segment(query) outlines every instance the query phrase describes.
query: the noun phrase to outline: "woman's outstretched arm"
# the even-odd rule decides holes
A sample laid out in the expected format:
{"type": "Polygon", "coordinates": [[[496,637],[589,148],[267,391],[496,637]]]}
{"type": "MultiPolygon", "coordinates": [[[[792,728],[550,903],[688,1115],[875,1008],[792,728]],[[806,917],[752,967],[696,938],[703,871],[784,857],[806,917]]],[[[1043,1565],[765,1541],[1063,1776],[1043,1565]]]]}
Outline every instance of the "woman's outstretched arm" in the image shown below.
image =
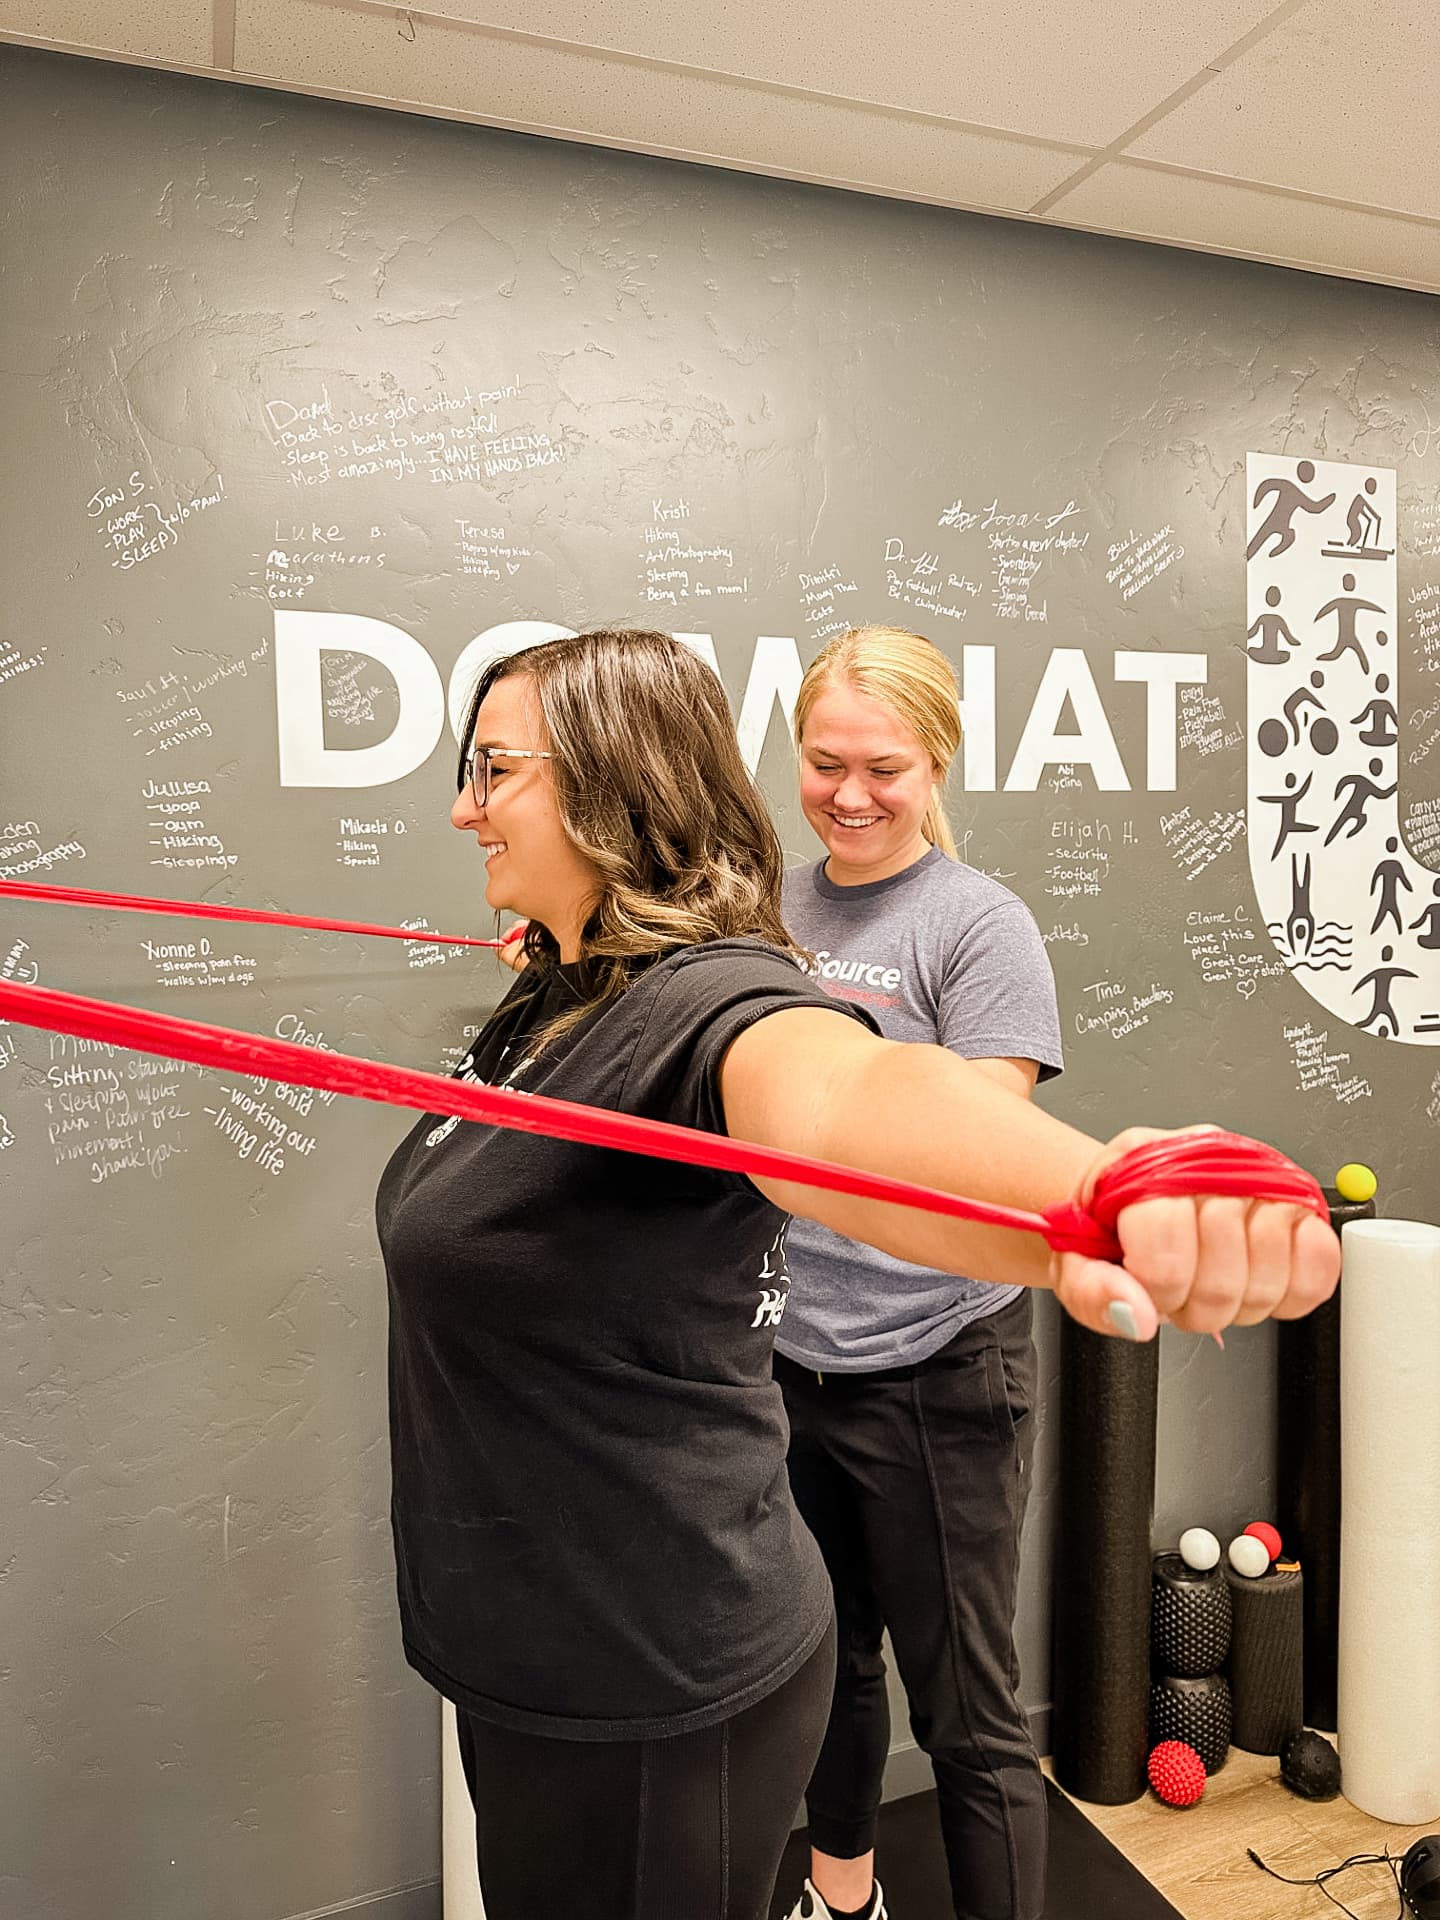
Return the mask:
{"type": "MultiPolygon", "coordinates": [[[[720,1087],[731,1136],[934,1186],[946,1191],[1034,1211],[1089,1194],[1102,1167],[1152,1134],[1133,1129],[1106,1146],[1039,1109],[942,1047],[889,1042],[824,1008],[794,1008],[762,1018],[731,1044],[722,1066],[720,1087]]],[[[1110,1303],[1128,1305],[1139,1337],[1150,1337],[1162,1317],[1195,1332],[1302,1314],[1329,1298],[1339,1274],[1339,1243],[1326,1224],[1293,1205],[1211,1196],[1143,1202],[1125,1210],[1117,1226],[1126,1257],[1124,1268],[1072,1255],[1054,1256],[1039,1237],[781,1182],[757,1183],[779,1206],[911,1262],[988,1280],[1054,1288],[1066,1309],[1097,1332],[1114,1333],[1110,1303]]]]}

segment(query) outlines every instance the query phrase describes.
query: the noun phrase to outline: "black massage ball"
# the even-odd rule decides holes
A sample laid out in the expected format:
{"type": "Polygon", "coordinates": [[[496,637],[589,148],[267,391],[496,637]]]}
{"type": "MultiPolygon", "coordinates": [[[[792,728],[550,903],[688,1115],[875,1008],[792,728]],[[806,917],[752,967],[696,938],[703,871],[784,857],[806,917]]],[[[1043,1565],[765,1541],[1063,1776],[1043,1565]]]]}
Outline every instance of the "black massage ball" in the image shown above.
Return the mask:
{"type": "Polygon", "coordinates": [[[1341,1782],[1340,1761],[1334,1749],[1320,1734],[1307,1730],[1297,1730],[1286,1738],[1281,1749],[1281,1779],[1287,1787],[1301,1797],[1317,1800],[1329,1799],[1339,1793],[1341,1782]]]}

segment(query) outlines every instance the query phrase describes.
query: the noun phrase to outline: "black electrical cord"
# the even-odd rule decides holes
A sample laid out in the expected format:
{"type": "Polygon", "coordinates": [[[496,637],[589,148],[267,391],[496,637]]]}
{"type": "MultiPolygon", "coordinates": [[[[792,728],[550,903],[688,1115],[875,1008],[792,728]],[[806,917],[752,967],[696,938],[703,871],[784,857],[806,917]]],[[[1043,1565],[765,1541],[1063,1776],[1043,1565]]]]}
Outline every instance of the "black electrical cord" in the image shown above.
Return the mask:
{"type": "Polygon", "coordinates": [[[1254,1848],[1246,1848],[1251,1861],[1272,1877],[1287,1884],[1315,1886],[1351,1920],[1361,1920],[1359,1916],[1333,1893],[1326,1884],[1328,1880],[1357,1866],[1383,1864],[1388,1866],[1394,1881],[1399,1903],[1396,1920],[1405,1920],[1406,1904],[1401,1886],[1399,1868],[1402,1856],[1393,1855],[1387,1850],[1380,1853],[1357,1854],[1310,1877],[1294,1878],[1280,1873],[1263,1861],[1254,1848]]]}

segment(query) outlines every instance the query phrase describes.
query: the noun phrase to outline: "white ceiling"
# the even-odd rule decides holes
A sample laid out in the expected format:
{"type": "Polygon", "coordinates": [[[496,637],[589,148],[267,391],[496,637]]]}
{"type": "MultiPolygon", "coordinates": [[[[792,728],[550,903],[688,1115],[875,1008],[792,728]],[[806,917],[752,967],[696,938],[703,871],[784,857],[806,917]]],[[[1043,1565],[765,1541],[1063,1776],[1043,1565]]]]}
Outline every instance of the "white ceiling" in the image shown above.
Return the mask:
{"type": "Polygon", "coordinates": [[[1433,135],[1440,94],[1440,0],[1202,0],[1174,14],[1153,0],[852,0],[842,13],[815,0],[728,0],[728,7],[642,0],[452,0],[404,9],[380,0],[0,0],[0,39],[1112,234],[1440,293],[1440,144],[1433,135]]]}

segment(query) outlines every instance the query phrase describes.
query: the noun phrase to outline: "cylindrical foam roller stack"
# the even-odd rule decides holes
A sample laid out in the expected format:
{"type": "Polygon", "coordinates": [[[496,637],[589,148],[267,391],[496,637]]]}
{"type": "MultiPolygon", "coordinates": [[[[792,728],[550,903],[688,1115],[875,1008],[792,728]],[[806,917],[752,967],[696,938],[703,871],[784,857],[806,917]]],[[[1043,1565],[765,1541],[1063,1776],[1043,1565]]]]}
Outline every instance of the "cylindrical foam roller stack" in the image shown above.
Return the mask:
{"type": "Polygon", "coordinates": [[[1235,1745],[1254,1754],[1278,1755],[1286,1738],[1304,1723],[1303,1646],[1303,1577],[1299,1566],[1277,1565],[1257,1578],[1246,1578],[1227,1566],[1225,1572],[1232,1602],[1232,1636],[1229,1669],[1233,1708],[1232,1739],[1235,1745]]]}
{"type": "Polygon", "coordinates": [[[1152,1746],[1166,1740],[1182,1740],[1196,1751],[1209,1775],[1218,1771],[1227,1760],[1232,1736],[1232,1695],[1224,1674],[1216,1672],[1190,1679],[1160,1673],[1153,1682],[1150,1698],[1150,1739],[1152,1746]]]}
{"type": "Polygon", "coordinates": [[[1054,1590],[1053,1761],[1056,1782],[1070,1794],[1098,1804],[1117,1804],[1137,1799],[1145,1792],[1150,1668],[1151,1528],[1159,1342],[1136,1343],[1095,1335],[1066,1316],[1061,1331],[1058,1535],[1054,1590]]]}
{"type": "MultiPolygon", "coordinates": [[[[1341,1507],[1340,1361],[1341,1306],[1339,1289],[1327,1304],[1301,1319],[1277,1322],[1277,1518],[1282,1538],[1304,1568],[1304,1719],[1307,1726],[1334,1732],[1337,1722],[1341,1507]]],[[[1352,1220],[1375,1218],[1374,1201],[1346,1202],[1333,1187],[1325,1189],[1332,1224],[1338,1234],[1352,1220]]]]}
{"type": "Polygon", "coordinates": [[[1419,1824],[1440,1820],[1440,1385],[1440,1228],[1415,1222],[1376,1219],[1346,1225],[1343,1236],[1345,1275],[1342,1360],[1342,1437],[1345,1490],[1341,1567],[1338,1730],[1346,1799],[1387,1823],[1419,1824]]]}
{"type": "Polygon", "coordinates": [[[1153,1660],[1160,1671],[1177,1678],[1199,1678],[1216,1672],[1223,1666],[1230,1650],[1232,1612],[1229,1588],[1219,1567],[1203,1571],[1189,1567],[1179,1553],[1163,1553],[1155,1557],[1152,1576],[1151,1644],[1153,1660]]]}

